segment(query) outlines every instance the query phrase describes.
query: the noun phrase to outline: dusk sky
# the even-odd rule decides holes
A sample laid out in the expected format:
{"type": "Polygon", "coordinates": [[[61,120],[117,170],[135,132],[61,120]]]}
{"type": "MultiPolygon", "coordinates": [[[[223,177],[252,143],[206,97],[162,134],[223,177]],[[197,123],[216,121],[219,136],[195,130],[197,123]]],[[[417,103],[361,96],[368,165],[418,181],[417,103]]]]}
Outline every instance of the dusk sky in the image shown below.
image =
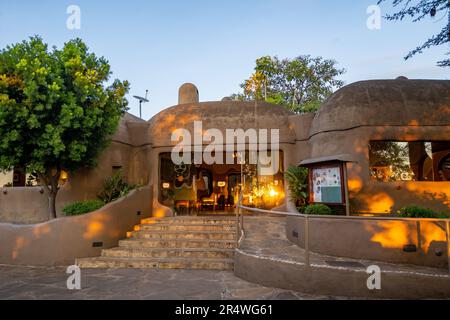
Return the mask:
{"type": "MultiPolygon", "coordinates": [[[[0,0],[0,47],[21,41],[38,33],[48,44],[60,47],[68,40],[77,37],[81,37],[96,54],[105,56],[111,63],[114,78],[131,81],[130,113],[138,115],[138,104],[131,95],[144,95],[147,88],[150,92],[150,102],[144,106],[143,117],[148,119],[163,109],[177,103],[178,86],[186,82],[192,82],[199,88],[201,101],[220,100],[224,97],[239,91],[239,84],[252,73],[255,59],[265,55],[276,55],[282,58],[308,54],[337,60],[339,67],[348,70],[342,77],[346,84],[365,79],[392,79],[402,75],[409,78],[450,79],[450,69],[436,67],[436,62],[443,59],[448,47],[432,48],[406,62],[402,59],[408,52],[442,29],[447,20],[439,17],[418,23],[382,21],[381,30],[369,30],[366,25],[368,5],[376,4],[377,0],[247,0],[135,1],[74,0],[68,1],[20,1],[0,0]],[[69,16],[66,12],[68,5],[78,5],[81,10],[81,30],[69,30],[66,26],[66,21],[69,16]]],[[[383,15],[392,10],[388,2],[381,6],[383,15]]]]}

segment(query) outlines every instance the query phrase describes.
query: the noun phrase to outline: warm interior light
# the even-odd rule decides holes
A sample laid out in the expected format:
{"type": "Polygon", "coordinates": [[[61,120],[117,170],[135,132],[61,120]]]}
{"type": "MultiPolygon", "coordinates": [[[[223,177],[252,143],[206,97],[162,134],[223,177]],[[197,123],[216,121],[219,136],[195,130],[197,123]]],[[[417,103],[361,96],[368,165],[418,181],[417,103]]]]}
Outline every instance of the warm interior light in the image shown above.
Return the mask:
{"type": "Polygon", "coordinates": [[[226,186],[226,182],[224,181],[219,181],[218,183],[218,187],[225,187],[226,186]]]}
{"type": "Polygon", "coordinates": [[[163,189],[170,189],[170,183],[166,182],[162,184],[163,189]]]}
{"type": "Polygon", "coordinates": [[[271,188],[270,188],[269,192],[269,196],[272,197],[277,197],[278,195],[278,193],[275,189],[271,188]]]}

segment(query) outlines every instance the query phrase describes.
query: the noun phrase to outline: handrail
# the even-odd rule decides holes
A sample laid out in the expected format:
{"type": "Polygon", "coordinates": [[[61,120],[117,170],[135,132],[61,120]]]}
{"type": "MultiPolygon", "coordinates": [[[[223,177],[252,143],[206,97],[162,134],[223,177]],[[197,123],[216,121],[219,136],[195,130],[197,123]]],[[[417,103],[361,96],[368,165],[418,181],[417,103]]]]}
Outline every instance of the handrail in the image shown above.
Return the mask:
{"type": "Polygon", "coordinates": [[[249,207],[238,205],[237,207],[245,210],[263,213],[273,214],[277,215],[290,216],[300,217],[307,218],[305,217],[316,219],[332,219],[355,220],[385,220],[404,221],[409,222],[413,221],[430,222],[443,222],[450,221],[450,218],[417,218],[411,217],[413,218],[395,217],[385,217],[363,216],[347,216],[325,215],[309,215],[298,213],[287,212],[267,210],[256,208],[249,207]]]}
{"type": "MultiPolygon", "coordinates": [[[[447,256],[449,272],[450,274],[450,219],[426,218],[414,218],[392,217],[348,216],[344,216],[306,215],[306,214],[267,210],[249,207],[242,205],[242,195],[241,193],[238,204],[236,207],[237,217],[237,233],[236,235],[238,248],[244,236],[243,217],[242,209],[243,210],[259,213],[263,213],[276,215],[297,217],[305,219],[305,226],[304,235],[305,241],[304,245],[305,249],[305,265],[310,268],[310,227],[309,225],[310,219],[325,219],[348,220],[361,220],[384,221],[393,221],[416,222],[418,223],[419,233],[420,231],[420,222],[432,222],[436,224],[440,222],[446,223],[443,229],[446,233],[447,247],[447,256]],[[239,234],[241,235],[239,240],[239,234]]],[[[419,237],[419,243],[420,241],[420,235],[419,237]]]]}
{"type": "Polygon", "coordinates": [[[245,236],[244,232],[244,228],[243,224],[244,220],[242,212],[241,204],[242,204],[243,195],[241,192],[239,196],[238,204],[236,207],[236,248],[240,248],[240,244],[243,240],[245,236]]]}

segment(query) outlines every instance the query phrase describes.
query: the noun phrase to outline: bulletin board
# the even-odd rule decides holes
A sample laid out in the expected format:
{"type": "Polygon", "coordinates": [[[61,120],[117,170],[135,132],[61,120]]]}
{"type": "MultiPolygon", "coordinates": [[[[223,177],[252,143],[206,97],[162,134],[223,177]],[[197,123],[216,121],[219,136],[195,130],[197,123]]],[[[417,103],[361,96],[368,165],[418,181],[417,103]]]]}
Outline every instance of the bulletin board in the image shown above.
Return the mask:
{"type": "Polygon", "coordinates": [[[341,205],[345,203],[344,183],[342,166],[338,164],[333,164],[331,165],[324,165],[310,168],[310,202],[313,203],[332,204],[341,205]]]}

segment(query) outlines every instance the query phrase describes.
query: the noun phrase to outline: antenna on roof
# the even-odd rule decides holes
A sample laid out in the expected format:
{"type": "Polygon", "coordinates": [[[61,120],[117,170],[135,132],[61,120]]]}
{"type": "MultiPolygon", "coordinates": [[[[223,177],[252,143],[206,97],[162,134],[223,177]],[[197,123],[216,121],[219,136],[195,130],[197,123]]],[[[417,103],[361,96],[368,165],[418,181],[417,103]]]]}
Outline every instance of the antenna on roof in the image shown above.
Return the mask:
{"type": "Polygon", "coordinates": [[[132,96],[136,99],[139,100],[139,115],[142,120],[142,103],[147,103],[150,101],[147,99],[148,95],[148,90],[146,90],[145,98],[138,96],[132,96]]]}

